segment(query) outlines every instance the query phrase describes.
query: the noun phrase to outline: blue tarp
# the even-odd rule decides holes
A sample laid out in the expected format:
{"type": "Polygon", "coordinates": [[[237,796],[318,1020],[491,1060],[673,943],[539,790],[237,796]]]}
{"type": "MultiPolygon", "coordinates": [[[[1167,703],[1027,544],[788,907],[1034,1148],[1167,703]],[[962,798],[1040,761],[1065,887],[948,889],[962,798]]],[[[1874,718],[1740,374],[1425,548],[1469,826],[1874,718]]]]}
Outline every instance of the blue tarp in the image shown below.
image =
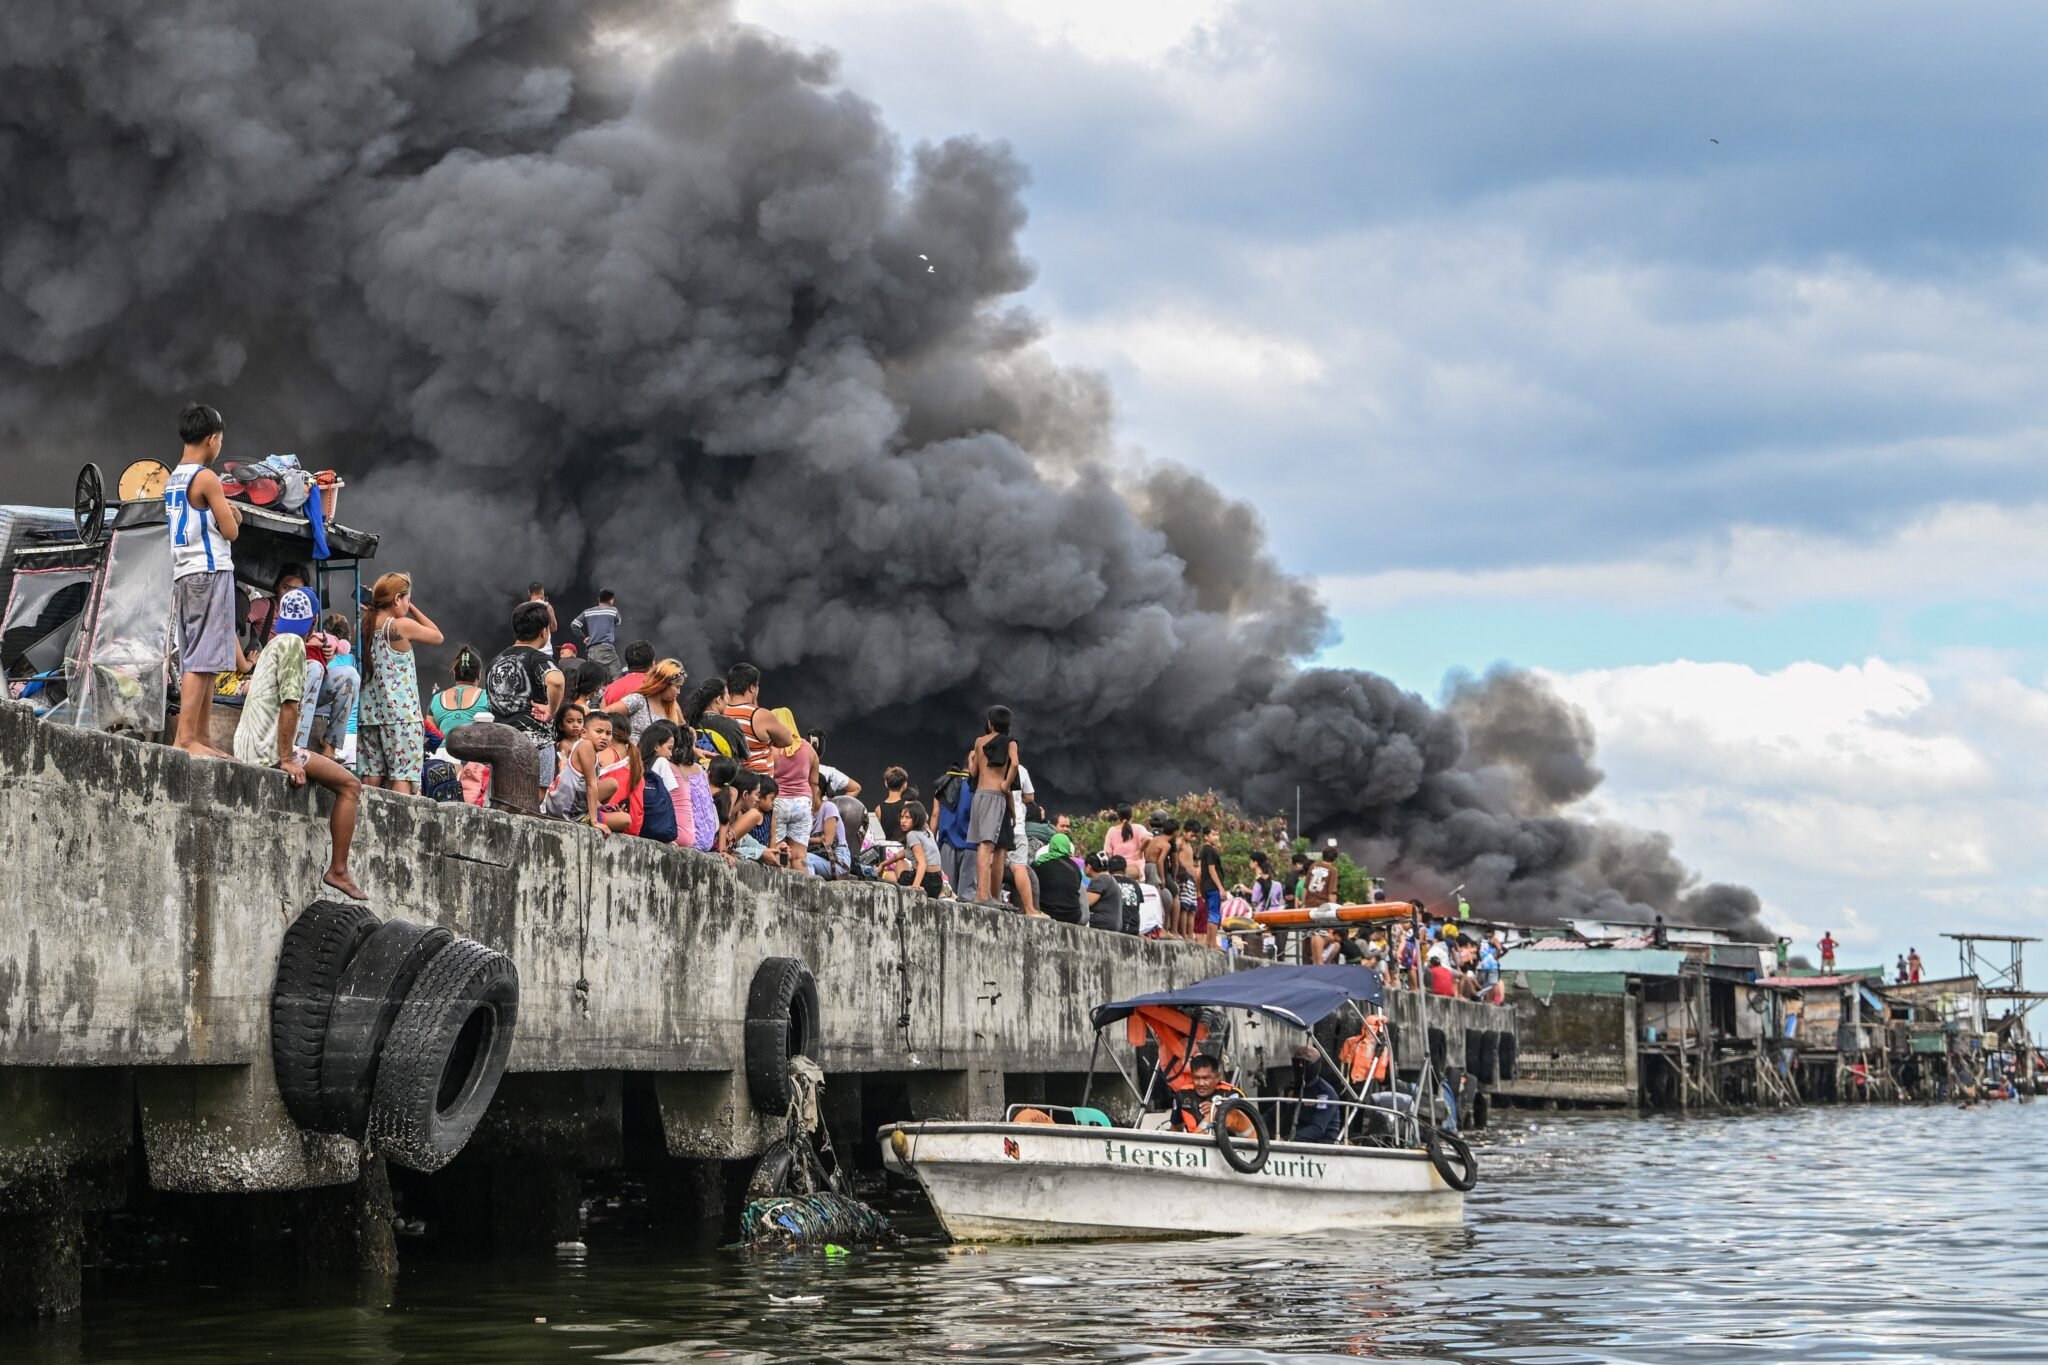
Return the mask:
{"type": "Polygon", "coordinates": [[[1244,1009],[1260,1012],[1298,1026],[1309,1027],[1353,1000],[1376,1004],[1382,999],[1382,981],[1377,971],[1353,965],[1279,966],[1234,972],[1179,989],[1097,1006],[1092,1013],[1093,1027],[1100,1029],[1127,1018],[1142,1006],[1162,1006],[1184,1010],[1203,1007],[1244,1009]]]}

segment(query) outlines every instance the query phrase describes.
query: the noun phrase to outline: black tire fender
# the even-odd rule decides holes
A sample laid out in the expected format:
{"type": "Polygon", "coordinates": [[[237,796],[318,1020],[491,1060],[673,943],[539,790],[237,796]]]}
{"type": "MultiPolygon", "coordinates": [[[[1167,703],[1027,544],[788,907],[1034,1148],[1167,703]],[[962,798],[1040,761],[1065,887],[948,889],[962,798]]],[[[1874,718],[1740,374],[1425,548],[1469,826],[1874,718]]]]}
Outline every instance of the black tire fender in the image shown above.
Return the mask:
{"type": "Polygon", "coordinates": [[[1429,1060],[1433,1069],[1440,1074],[1448,1069],[1448,1051],[1447,1038],[1443,1029],[1431,1025],[1427,1030],[1427,1043],[1429,1060]]]}
{"type": "Polygon", "coordinates": [[[1497,1081],[1512,1081],[1516,1079],[1518,1048],[1517,1035],[1511,1031],[1499,1031],[1497,1038],[1496,1048],[1497,1056],[1497,1081]]]}
{"type": "Polygon", "coordinates": [[[454,939],[449,929],[393,919],[375,930],[350,962],[337,993],[320,1064],[321,1120],[318,1130],[361,1139],[367,1130],[381,1049],[414,981],[427,962],[454,939]]]}
{"type": "Polygon", "coordinates": [[[813,974],[799,959],[771,956],[760,963],[750,985],[744,1028],[746,1083],[756,1111],[769,1117],[786,1115],[794,1098],[789,1069],[790,1058],[801,1055],[817,1061],[820,1040],[818,991],[813,974]]]}
{"type": "Polygon", "coordinates": [[[380,923],[368,907],[348,902],[319,901],[309,906],[285,928],[273,983],[270,1042],[276,1083],[288,1113],[300,1128],[318,1129],[321,1119],[321,1059],[341,979],[353,958],[380,923]]]}
{"type": "Polygon", "coordinates": [[[1477,1177],[1476,1161],[1468,1144],[1456,1133],[1441,1130],[1431,1123],[1421,1125],[1425,1151],[1431,1164],[1445,1183],[1458,1192],[1468,1192],[1475,1186],[1477,1177]]]}
{"type": "Polygon", "coordinates": [[[758,1160],[746,1192],[748,1202],[790,1194],[793,1188],[795,1163],[790,1145],[786,1140],[778,1139],[767,1147],[758,1160]]]}
{"type": "Polygon", "coordinates": [[[438,1171],[461,1151],[487,1110],[504,1075],[515,1037],[520,985],[516,968],[508,956],[473,940],[461,939],[443,945],[413,982],[384,1043],[367,1130],[369,1147],[400,1165],[422,1172],[438,1171]]]}
{"type": "Polygon", "coordinates": [[[1272,1139],[1269,1128],[1257,1107],[1236,1097],[1218,1096],[1212,1110],[1212,1131],[1214,1141],[1226,1164],[1239,1173],[1254,1174],[1263,1169],[1270,1154],[1272,1139]],[[1256,1146],[1249,1157],[1237,1146],[1237,1141],[1229,1131],[1228,1116],[1234,1112],[1244,1115],[1251,1123],[1256,1146]]]}

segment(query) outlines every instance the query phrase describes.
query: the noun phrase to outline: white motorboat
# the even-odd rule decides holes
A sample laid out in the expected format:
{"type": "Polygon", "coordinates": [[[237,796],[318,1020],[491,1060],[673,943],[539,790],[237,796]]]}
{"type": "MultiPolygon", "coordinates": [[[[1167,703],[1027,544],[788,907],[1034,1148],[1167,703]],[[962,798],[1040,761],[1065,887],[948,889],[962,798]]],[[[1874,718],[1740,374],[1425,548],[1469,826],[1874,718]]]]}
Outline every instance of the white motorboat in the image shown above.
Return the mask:
{"type": "MultiPolygon", "coordinates": [[[[1162,1065],[1140,1087],[1127,1075],[1144,1116],[1135,1127],[1114,1126],[1099,1109],[1013,1105],[1002,1122],[923,1121],[886,1125],[879,1134],[887,1167],[919,1182],[950,1237],[965,1241],[1083,1240],[1206,1234],[1268,1234],[1459,1222],[1477,1169],[1463,1140],[1417,1114],[1412,1096],[1391,1091],[1361,1096],[1333,1066],[1342,1097],[1320,1105],[1342,1111],[1341,1129],[1331,1143],[1272,1140],[1275,1117],[1284,1131],[1298,1101],[1226,1095],[1202,1131],[1185,1131],[1180,1106],[1162,1112],[1145,1108],[1179,1080],[1162,1065]]],[[[1097,1007],[1098,1054],[1104,1028],[1129,1020],[1134,1032],[1177,1017],[1188,1020],[1186,1041],[1201,1037],[1194,1010],[1246,1009],[1306,1030],[1338,1009],[1379,1002],[1378,974],[1353,966],[1307,966],[1238,972],[1177,991],[1097,1007]]],[[[1431,1093],[1426,1062],[1419,1093],[1431,1093]]]]}

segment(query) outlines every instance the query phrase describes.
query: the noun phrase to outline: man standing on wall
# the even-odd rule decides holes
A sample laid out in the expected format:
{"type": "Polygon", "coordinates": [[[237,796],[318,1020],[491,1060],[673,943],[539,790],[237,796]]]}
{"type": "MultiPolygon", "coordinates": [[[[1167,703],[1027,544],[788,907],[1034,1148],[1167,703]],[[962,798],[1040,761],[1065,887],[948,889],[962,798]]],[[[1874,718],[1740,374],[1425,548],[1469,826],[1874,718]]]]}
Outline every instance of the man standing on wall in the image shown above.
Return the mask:
{"type": "MultiPolygon", "coordinates": [[[[1312,909],[1321,905],[1335,903],[1339,898],[1338,851],[1337,840],[1333,837],[1328,839],[1320,860],[1308,864],[1303,872],[1301,902],[1303,907],[1312,909]]],[[[1324,934],[1312,932],[1305,936],[1303,961],[1311,964],[1320,963],[1328,942],[1324,934]]]]}
{"type": "Polygon", "coordinates": [[[1830,932],[1825,932],[1818,945],[1821,955],[1822,971],[1831,972],[1835,969],[1835,952],[1838,945],[1830,932]]]}
{"type": "Polygon", "coordinates": [[[217,409],[195,402],[184,407],[177,424],[183,447],[182,459],[165,484],[164,498],[172,550],[173,602],[182,677],[176,747],[194,755],[223,758],[231,756],[210,744],[211,704],[218,674],[233,671],[239,660],[237,641],[238,609],[231,545],[239,536],[240,520],[212,466],[221,454],[225,424],[217,409]]]}
{"type": "Polygon", "coordinates": [[[621,676],[623,670],[617,643],[620,621],[620,613],[612,590],[606,589],[599,592],[596,605],[588,608],[571,621],[571,628],[581,634],[584,640],[583,657],[605,668],[608,682],[621,676]]]}

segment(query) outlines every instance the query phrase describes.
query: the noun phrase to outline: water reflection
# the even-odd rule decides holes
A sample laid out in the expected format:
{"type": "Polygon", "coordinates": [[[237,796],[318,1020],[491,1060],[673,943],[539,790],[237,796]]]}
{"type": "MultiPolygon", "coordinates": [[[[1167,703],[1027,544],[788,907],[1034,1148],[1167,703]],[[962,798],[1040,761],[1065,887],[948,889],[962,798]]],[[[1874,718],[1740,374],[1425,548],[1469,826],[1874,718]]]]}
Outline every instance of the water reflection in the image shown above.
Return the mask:
{"type": "Polygon", "coordinates": [[[84,1325],[29,1336],[29,1359],[77,1361],[335,1361],[904,1362],[913,1361],[1318,1362],[1369,1359],[1535,1362],[2042,1359],[2048,1326],[2037,1303],[2048,1254],[2034,1193],[2048,1169],[2035,1137],[2036,1106],[1974,1110],[1819,1110],[1769,1118],[1670,1121],[1514,1115],[1481,1146],[1486,1173],[1462,1228],[1101,1246],[951,1248],[928,1234],[908,1247],[831,1259],[686,1251],[594,1230],[587,1255],[558,1261],[408,1264],[391,1307],[308,1303],[301,1287],[259,1284],[202,1290],[98,1286],[84,1325]]]}

